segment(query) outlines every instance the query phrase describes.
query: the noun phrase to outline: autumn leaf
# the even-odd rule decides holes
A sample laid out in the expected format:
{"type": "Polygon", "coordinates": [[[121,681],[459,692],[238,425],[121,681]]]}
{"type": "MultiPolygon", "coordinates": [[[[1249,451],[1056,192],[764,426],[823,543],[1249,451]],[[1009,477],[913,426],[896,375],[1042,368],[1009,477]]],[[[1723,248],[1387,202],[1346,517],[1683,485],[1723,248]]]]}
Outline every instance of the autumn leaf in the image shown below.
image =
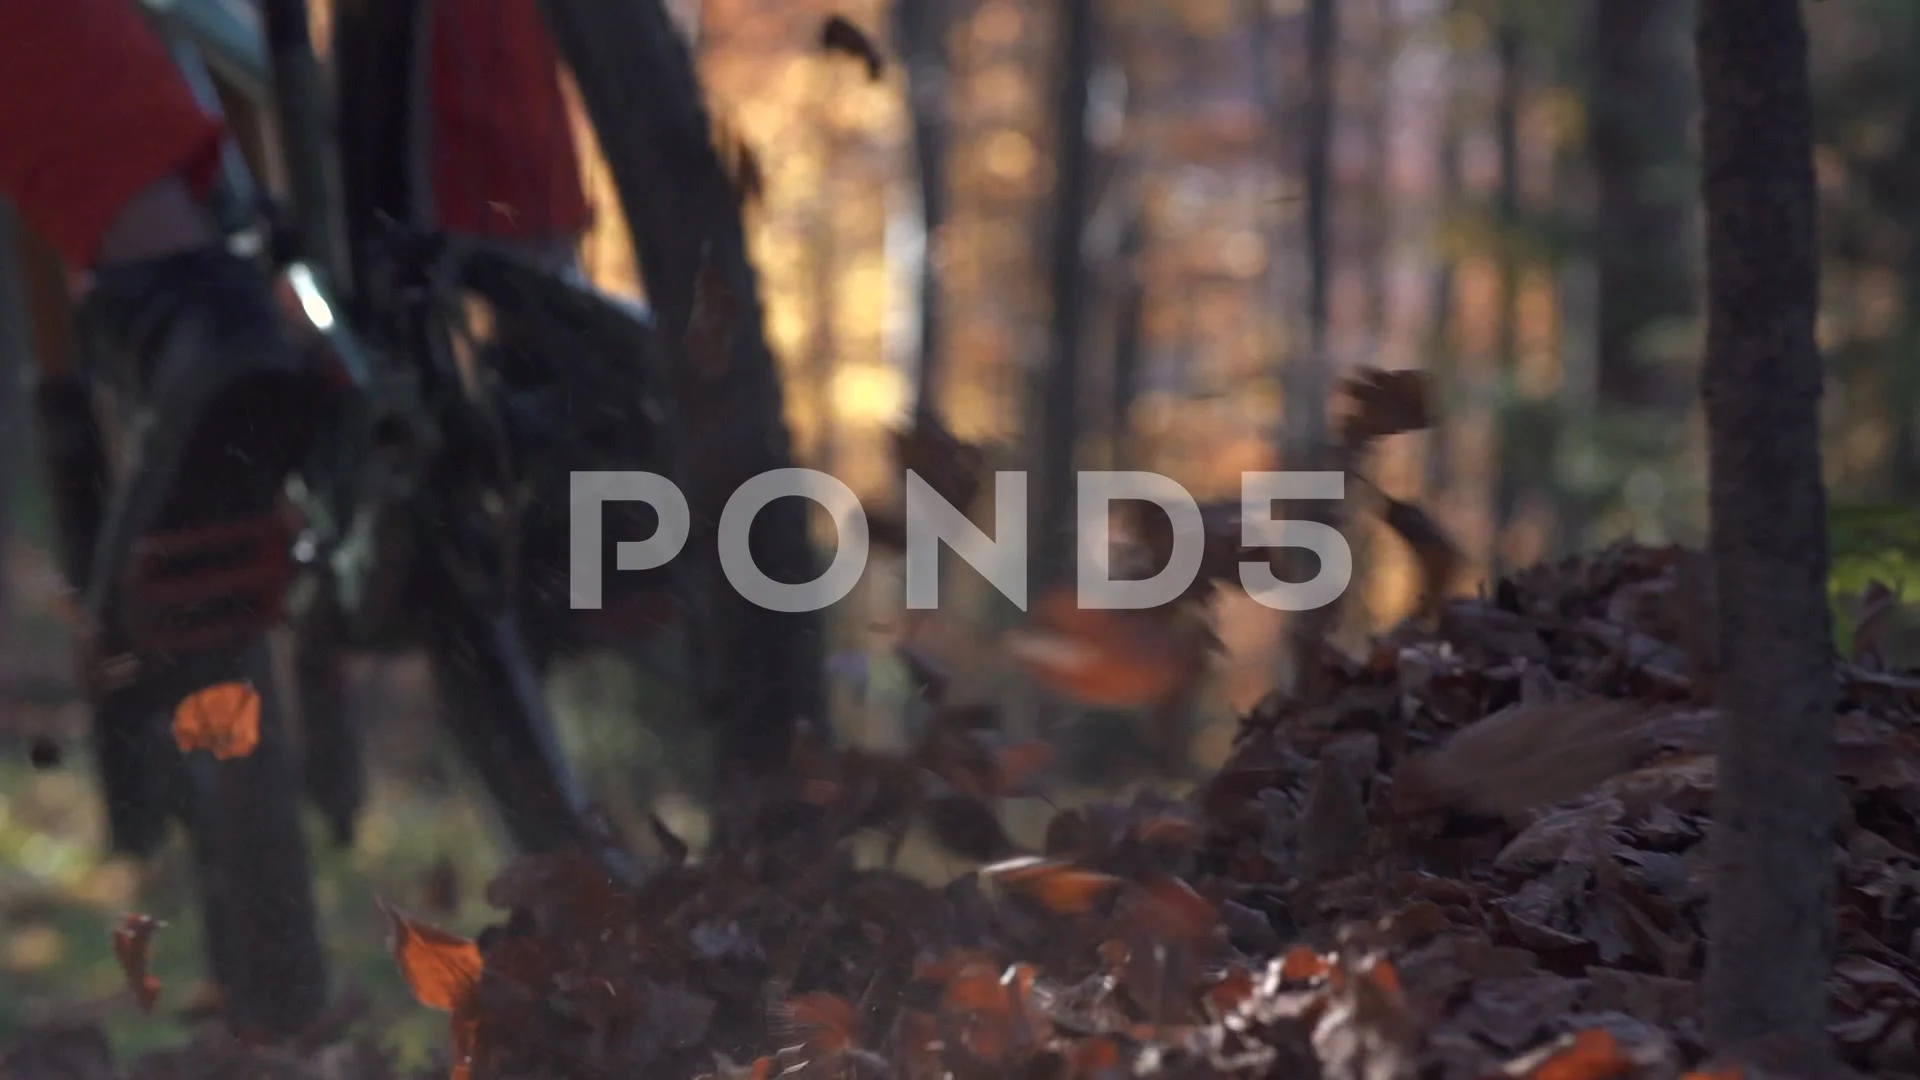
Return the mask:
{"type": "Polygon", "coordinates": [[[1578,796],[1630,767],[1647,725],[1643,707],[1629,701],[1589,699],[1578,701],[1513,705],[1461,729],[1437,751],[1407,763],[1396,776],[1395,799],[1404,813],[1456,808],[1483,814],[1513,817],[1531,808],[1578,796]]]}
{"type": "Polygon", "coordinates": [[[1027,740],[997,748],[995,752],[997,771],[997,794],[1003,797],[1037,793],[1038,780],[1052,767],[1055,756],[1054,748],[1046,740],[1027,740]]]}
{"type": "Polygon", "coordinates": [[[1030,625],[1010,632],[1004,642],[1009,656],[1046,689],[1083,704],[1125,708],[1152,705],[1169,699],[1205,668],[1206,636],[1180,624],[1177,608],[1152,611],[1079,608],[1075,590],[1063,587],[1040,598],[1030,625]]]}
{"type": "Polygon", "coordinates": [[[389,919],[391,931],[389,949],[404,979],[417,1000],[426,1007],[447,1012],[458,1012],[469,1002],[482,972],[482,958],[475,941],[453,935],[411,918],[383,902],[381,906],[389,919]]]}
{"type": "Polygon", "coordinates": [[[1182,880],[1164,874],[1158,876],[1128,886],[1127,905],[1127,923],[1146,940],[1162,942],[1194,942],[1210,936],[1220,924],[1217,909],[1182,880]]]}
{"type": "Polygon", "coordinates": [[[1202,1002],[1212,1017],[1217,1020],[1238,1009],[1240,1005],[1253,996],[1255,989],[1254,977],[1248,969],[1239,965],[1230,965],[1219,979],[1204,992],[1202,1002]]]}
{"type": "Polygon", "coordinates": [[[1341,441],[1351,451],[1358,451],[1378,437],[1425,429],[1432,424],[1427,374],[1417,370],[1383,370],[1366,368],[1344,378],[1340,386],[1351,406],[1341,425],[1341,441]]]}
{"type": "Polygon", "coordinates": [[[1283,982],[1304,982],[1327,976],[1333,968],[1327,959],[1309,946],[1299,945],[1289,950],[1279,961],[1279,976],[1283,982]]]}
{"type": "Polygon", "coordinates": [[[826,1056],[844,1053],[855,1045],[858,1028],[858,1016],[854,1005],[845,998],[826,992],[809,992],[786,999],[777,1010],[777,1015],[787,1028],[803,1035],[808,1050],[813,1054],[826,1056]]]}
{"type": "Polygon", "coordinates": [[[184,699],[176,708],[172,725],[175,741],[181,751],[207,750],[218,760],[244,758],[252,754],[259,744],[261,700],[257,692],[245,682],[225,682],[202,689],[184,699]]]}
{"type": "Polygon", "coordinates": [[[1091,911],[1099,900],[1121,884],[1121,878],[1080,868],[1067,863],[1035,857],[1021,857],[982,868],[981,875],[1005,889],[1029,896],[1049,910],[1059,914],[1079,914],[1091,911]]]}
{"type": "Polygon", "coordinates": [[[112,943],[115,956],[142,1011],[150,1015],[158,1000],[162,989],[160,980],[149,972],[150,952],[154,934],[166,924],[144,914],[128,913],[112,934],[112,943]]]}
{"type": "Polygon", "coordinates": [[[870,80],[878,82],[884,70],[885,61],[879,50],[868,34],[842,15],[833,14],[823,22],[818,40],[823,51],[842,53],[865,63],[870,80]]]}
{"type": "Polygon", "coordinates": [[[1526,1080],[1608,1080],[1632,1073],[1634,1063],[1611,1033],[1602,1028],[1587,1028],[1568,1038],[1512,1062],[1503,1071],[1505,1075],[1526,1080]]]}

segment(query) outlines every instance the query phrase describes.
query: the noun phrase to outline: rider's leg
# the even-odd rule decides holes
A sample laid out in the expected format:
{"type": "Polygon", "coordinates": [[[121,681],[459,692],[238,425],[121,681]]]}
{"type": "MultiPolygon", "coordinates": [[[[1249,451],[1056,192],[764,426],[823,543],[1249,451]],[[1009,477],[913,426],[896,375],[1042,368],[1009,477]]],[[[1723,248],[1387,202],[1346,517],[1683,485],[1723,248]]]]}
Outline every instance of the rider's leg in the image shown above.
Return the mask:
{"type": "Polygon", "coordinates": [[[430,216],[450,232],[513,241],[546,258],[569,261],[575,243],[590,221],[567,104],[561,88],[557,53],[533,0],[433,0],[428,45],[431,133],[427,165],[433,204],[430,216]]]}
{"type": "Polygon", "coordinates": [[[123,382],[132,395],[127,476],[102,529],[88,604],[115,651],[195,651],[212,640],[129,641],[125,580],[141,539],[264,518],[272,510],[301,433],[301,365],[283,331],[270,290],[253,265],[227,252],[195,198],[213,176],[222,128],[201,109],[160,41],[128,0],[63,0],[57,3],[0,3],[0,192],[16,205],[26,223],[57,248],[75,274],[92,273],[86,299],[132,362],[123,382]]]}

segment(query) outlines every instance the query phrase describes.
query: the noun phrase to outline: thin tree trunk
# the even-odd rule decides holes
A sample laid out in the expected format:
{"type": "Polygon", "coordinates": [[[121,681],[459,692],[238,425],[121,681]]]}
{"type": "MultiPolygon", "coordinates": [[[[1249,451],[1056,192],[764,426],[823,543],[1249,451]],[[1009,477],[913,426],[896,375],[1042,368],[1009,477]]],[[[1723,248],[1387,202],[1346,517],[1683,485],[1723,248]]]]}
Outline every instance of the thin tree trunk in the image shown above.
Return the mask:
{"type": "MultiPolygon", "coordinates": [[[[1906,244],[1903,261],[1903,334],[1899,345],[1906,351],[1891,364],[1891,404],[1894,411],[1895,439],[1890,469],[1894,496],[1911,499],[1920,487],[1920,372],[1911,361],[1920,354],[1920,200],[1905,200],[1906,244]]],[[[1909,75],[1906,111],[1901,148],[1893,176],[1898,179],[1893,191],[1911,192],[1913,183],[1920,181],[1920,78],[1909,75]]],[[[1910,55],[1920,48],[1920,13],[1909,15],[1907,47],[1910,55]]]]}
{"type": "Polygon", "coordinates": [[[918,334],[916,417],[936,418],[942,370],[943,299],[939,267],[941,238],[947,217],[947,158],[952,139],[952,124],[947,109],[951,71],[945,41],[952,22],[952,0],[898,0],[894,9],[897,46],[905,68],[924,237],[917,282],[918,334]]]}
{"type": "Polygon", "coordinates": [[[1129,208],[1120,246],[1119,294],[1116,306],[1109,429],[1111,469],[1123,470],[1135,469],[1139,463],[1132,427],[1132,410],[1138,393],[1144,347],[1145,282],[1144,252],[1146,244],[1145,214],[1136,197],[1129,208]]]}
{"type": "Polygon", "coordinates": [[[1093,0],[1062,0],[1058,27],[1055,114],[1056,152],[1050,270],[1051,315],[1050,352],[1042,380],[1039,438],[1038,529],[1032,548],[1037,570],[1034,584],[1049,585],[1072,581],[1075,562],[1075,455],[1079,432],[1079,392],[1085,286],[1082,247],[1088,212],[1092,152],[1086,125],[1096,34],[1093,0]]]}
{"type": "Polygon", "coordinates": [[[1495,49],[1498,74],[1494,122],[1498,163],[1495,196],[1496,258],[1498,269],[1495,358],[1502,392],[1496,424],[1500,433],[1493,524],[1495,566],[1503,565],[1503,541],[1526,486],[1522,454],[1539,452],[1540,448],[1515,446],[1515,402],[1508,397],[1517,377],[1517,326],[1521,268],[1518,249],[1520,222],[1519,116],[1523,92],[1522,79],[1523,37],[1509,15],[1503,12],[1495,29],[1495,49]]]}
{"type": "Polygon", "coordinates": [[[828,102],[834,91],[833,69],[823,64],[817,84],[813,125],[820,138],[821,172],[807,224],[807,246],[812,284],[810,330],[807,351],[808,380],[814,397],[814,427],[811,458],[813,468],[832,473],[837,462],[836,447],[837,422],[834,383],[838,357],[837,325],[838,259],[834,213],[836,194],[834,181],[841,152],[841,137],[828,116],[828,102]]]}
{"type": "MultiPolygon", "coordinates": [[[[1436,263],[1430,279],[1426,337],[1427,364],[1435,386],[1443,392],[1455,385],[1459,357],[1456,318],[1456,261],[1450,253],[1443,253],[1436,263]]],[[[1449,85],[1440,140],[1441,217],[1444,222],[1455,218],[1462,210],[1463,179],[1459,130],[1459,104],[1457,91],[1449,85]]],[[[1454,485],[1450,433],[1444,417],[1430,435],[1426,465],[1426,488],[1435,495],[1443,495],[1454,485]]],[[[1448,79],[1453,78],[1450,64],[1448,79]]]]}
{"type": "Polygon", "coordinates": [[[1306,88],[1301,121],[1305,199],[1306,296],[1304,313],[1307,335],[1306,356],[1294,358],[1287,370],[1294,376],[1286,398],[1299,441],[1307,453],[1318,454],[1327,441],[1327,401],[1329,390],[1329,301],[1332,239],[1331,172],[1335,115],[1335,70],[1338,28],[1335,0],[1310,0],[1307,13],[1306,42],[1306,88]]]}
{"type": "Polygon", "coordinates": [[[1723,721],[1712,839],[1715,869],[1704,998],[1709,1041],[1722,1051],[1769,1035],[1787,1039],[1813,1058],[1826,1053],[1826,989],[1835,931],[1831,906],[1836,802],[1831,741],[1835,699],[1827,576],[1826,500],[1821,475],[1819,416],[1823,369],[1814,333],[1819,277],[1807,40],[1797,0],[1702,0],[1696,31],[1703,107],[1702,133],[1708,270],[1708,335],[1702,385],[1709,433],[1711,536],[1720,656],[1716,684],[1723,721]]]}
{"type": "Polygon", "coordinates": [[[1588,145],[1598,199],[1594,254],[1598,278],[1597,391],[1600,407],[1672,409],[1682,404],[1649,336],[1664,324],[1693,317],[1696,307],[1692,190],[1684,185],[1693,94],[1684,49],[1689,0],[1601,0],[1592,5],[1588,145]]]}

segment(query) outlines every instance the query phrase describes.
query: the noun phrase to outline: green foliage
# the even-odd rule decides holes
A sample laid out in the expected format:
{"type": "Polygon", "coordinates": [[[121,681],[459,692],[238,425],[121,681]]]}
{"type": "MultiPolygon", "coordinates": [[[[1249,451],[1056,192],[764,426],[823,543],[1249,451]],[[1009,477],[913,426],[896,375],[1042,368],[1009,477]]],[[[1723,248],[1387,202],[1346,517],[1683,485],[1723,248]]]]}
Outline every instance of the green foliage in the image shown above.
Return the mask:
{"type": "Polygon", "coordinates": [[[1828,515],[1830,555],[1829,593],[1834,612],[1836,644],[1843,654],[1851,653],[1854,604],[1870,581],[1877,580],[1905,595],[1920,593],[1920,506],[1854,505],[1833,507],[1828,515]]]}

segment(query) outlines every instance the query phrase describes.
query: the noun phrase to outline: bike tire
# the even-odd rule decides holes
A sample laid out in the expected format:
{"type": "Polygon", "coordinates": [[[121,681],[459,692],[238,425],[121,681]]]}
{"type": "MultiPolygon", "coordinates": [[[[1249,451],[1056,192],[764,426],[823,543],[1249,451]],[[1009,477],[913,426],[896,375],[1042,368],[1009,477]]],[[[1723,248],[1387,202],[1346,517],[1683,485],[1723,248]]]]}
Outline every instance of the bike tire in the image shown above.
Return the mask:
{"type": "MultiPolygon", "coordinates": [[[[794,465],[778,367],[766,339],[757,277],[748,257],[741,200],[715,148],[692,55],[662,0],[536,0],[574,80],[621,203],[650,306],[675,365],[675,457],[695,526],[685,549],[691,594],[697,693],[715,740],[720,789],[751,793],[788,764],[797,721],[824,719],[823,640],[819,613],[770,611],[756,606],[729,587],[714,555],[714,526],[733,491],[754,475],[794,465]],[[718,275],[734,313],[724,370],[694,370],[684,347],[702,281],[718,275]],[[756,677],[742,681],[736,673],[751,662],[756,677]]],[[[756,521],[750,543],[757,566],[776,581],[805,582],[818,574],[804,501],[789,498],[767,506],[756,521]]]]}
{"type": "Polygon", "coordinates": [[[314,890],[314,876],[302,820],[302,789],[286,715],[285,689],[275,670],[270,642],[262,638],[242,648],[229,675],[250,684],[260,696],[259,742],[247,756],[220,761],[201,749],[185,754],[186,826],[196,867],[205,946],[215,982],[222,992],[222,1015],[230,1031],[243,1037],[283,1040],[304,1033],[321,1015],[327,1001],[327,967],[314,890]]]}

